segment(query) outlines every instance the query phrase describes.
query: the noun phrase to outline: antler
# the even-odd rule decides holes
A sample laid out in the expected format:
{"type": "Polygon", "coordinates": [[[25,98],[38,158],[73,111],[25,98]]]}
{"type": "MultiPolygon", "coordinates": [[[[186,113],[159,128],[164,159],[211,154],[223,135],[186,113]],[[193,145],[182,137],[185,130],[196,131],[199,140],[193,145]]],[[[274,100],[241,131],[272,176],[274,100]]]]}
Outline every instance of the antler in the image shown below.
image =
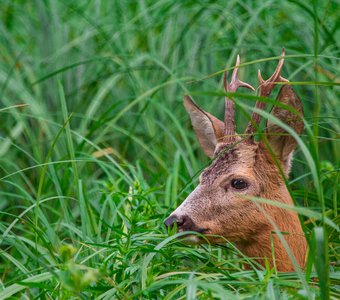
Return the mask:
{"type": "MultiPolygon", "coordinates": [[[[224,141],[227,143],[233,143],[235,139],[235,132],[236,134],[234,117],[235,113],[234,103],[227,95],[225,98],[225,115],[224,119],[225,127],[225,136],[224,141]]],[[[232,74],[232,78],[230,84],[228,84],[227,77],[227,72],[224,73],[224,86],[225,92],[236,92],[239,87],[245,87],[254,91],[256,90],[250,85],[246,83],[239,80],[238,77],[238,71],[240,63],[240,58],[238,54],[237,56],[236,64],[232,74]]]]}
{"type": "MultiPolygon", "coordinates": [[[[282,69],[284,62],[285,50],[283,47],[281,58],[277,66],[275,71],[271,77],[265,81],[263,79],[261,75],[261,71],[259,69],[258,72],[258,77],[260,85],[259,88],[259,96],[262,97],[269,97],[277,82],[288,82],[290,81],[286,79],[281,76],[280,73],[282,69]]],[[[261,116],[257,113],[253,111],[252,117],[249,123],[245,132],[247,134],[248,134],[252,135],[255,131],[255,129],[259,124],[261,120],[261,116]]],[[[257,101],[255,105],[255,108],[263,110],[267,104],[263,103],[265,102],[257,101]]]]}

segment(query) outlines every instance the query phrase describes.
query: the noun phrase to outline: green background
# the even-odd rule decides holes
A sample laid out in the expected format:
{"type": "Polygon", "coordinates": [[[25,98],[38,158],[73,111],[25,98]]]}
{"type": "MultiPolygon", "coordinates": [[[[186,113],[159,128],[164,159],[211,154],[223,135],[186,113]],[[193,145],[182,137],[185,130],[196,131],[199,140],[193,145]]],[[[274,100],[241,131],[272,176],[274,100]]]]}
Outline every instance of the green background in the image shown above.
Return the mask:
{"type": "MultiPolygon", "coordinates": [[[[337,196],[339,189],[339,43],[339,6],[337,1],[127,1],[18,1],[2,0],[0,11],[0,298],[48,299],[293,299],[336,298],[339,293],[339,244],[337,196]],[[199,172],[210,163],[200,149],[182,103],[183,94],[190,93],[201,107],[222,119],[224,102],[221,77],[225,68],[233,68],[237,53],[246,65],[240,69],[240,78],[257,87],[257,69],[261,68],[263,77],[268,79],[276,65],[283,46],[287,51],[282,75],[291,81],[304,106],[306,130],[301,138],[308,155],[297,149],[289,185],[311,249],[305,272],[281,273],[260,266],[242,255],[230,244],[219,246],[188,246],[179,242],[173,232],[168,233],[163,224],[164,218],[183,201],[196,184],[199,172]],[[244,270],[244,262],[252,263],[252,270],[244,270]]],[[[256,98],[242,89],[248,96],[235,96],[236,103],[246,106],[247,115],[238,107],[236,120],[239,131],[244,130],[256,98]]]]}

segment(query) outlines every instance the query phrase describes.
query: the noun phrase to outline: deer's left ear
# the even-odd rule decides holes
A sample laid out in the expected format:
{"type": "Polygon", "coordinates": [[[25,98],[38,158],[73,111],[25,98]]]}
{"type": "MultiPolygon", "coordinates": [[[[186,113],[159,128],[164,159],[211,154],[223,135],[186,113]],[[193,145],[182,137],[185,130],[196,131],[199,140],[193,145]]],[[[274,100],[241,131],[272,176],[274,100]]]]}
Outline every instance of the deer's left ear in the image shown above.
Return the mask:
{"type": "Polygon", "coordinates": [[[184,96],[184,105],[190,117],[196,136],[203,150],[208,157],[213,158],[215,149],[217,144],[224,136],[224,123],[215,117],[198,107],[194,102],[189,96],[184,96]]]}
{"type": "MultiPolygon", "coordinates": [[[[272,109],[271,114],[292,128],[299,135],[303,132],[304,124],[302,119],[303,115],[303,108],[300,100],[290,85],[283,85],[281,88],[277,97],[277,101],[294,109],[297,112],[292,112],[283,108],[276,106],[272,109]]],[[[282,163],[283,169],[288,176],[289,170],[290,172],[292,155],[297,143],[293,137],[291,136],[283,129],[269,120],[267,120],[266,135],[272,149],[277,157],[282,163]]]]}

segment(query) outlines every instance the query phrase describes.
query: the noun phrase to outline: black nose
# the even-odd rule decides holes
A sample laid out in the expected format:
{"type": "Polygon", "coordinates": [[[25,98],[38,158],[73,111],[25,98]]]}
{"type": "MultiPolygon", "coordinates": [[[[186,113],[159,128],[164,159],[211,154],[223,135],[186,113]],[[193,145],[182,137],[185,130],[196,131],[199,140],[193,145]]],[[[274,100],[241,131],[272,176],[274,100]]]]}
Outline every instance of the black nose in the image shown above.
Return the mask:
{"type": "Polygon", "coordinates": [[[176,222],[177,226],[177,229],[183,231],[196,231],[200,233],[204,233],[207,232],[208,228],[202,228],[196,225],[192,219],[189,216],[185,215],[178,216],[176,215],[170,215],[164,222],[165,226],[168,227],[172,228],[176,222]]]}
{"type": "Polygon", "coordinates": [[[176,222],[177,226],[178,229],[181,228],[186,221],[188,217],[186,216],[181,216],[171,215],[171,216],[167,218],[164,222],[165,226],[169,227],[173,227],[176,222]]]}

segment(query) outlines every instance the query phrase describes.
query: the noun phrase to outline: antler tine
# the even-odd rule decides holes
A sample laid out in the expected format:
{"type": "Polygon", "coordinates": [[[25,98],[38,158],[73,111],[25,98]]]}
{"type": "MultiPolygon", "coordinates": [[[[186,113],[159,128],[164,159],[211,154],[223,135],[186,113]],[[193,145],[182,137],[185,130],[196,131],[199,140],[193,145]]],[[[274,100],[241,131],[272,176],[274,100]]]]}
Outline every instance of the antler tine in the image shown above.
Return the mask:
{"type": "MultiPolygon", "coordinates": [[[[234,103],[227,95],[225,98],[225,116],[224,120],[225,124],[225,137],[224,141],[227,143],[233,143],[235,139],[235,132],[236,134],[234,116],[235,112],[234,103]]],[[[237,57],[236,64],[232,74],[232,78],[230,84],[228,83],[227,78],[227,72],[224,73],[224,77],[223,79],[225,92],[235,92],[240,87],[245,87],[254,91],[256,90],[250,85],[246,83],[239,80],[238,77],[238,71],[240,63],[240,58],[238,54],[237,57]]]]}
{"type": "Polygon", "coordinates": [[[267,97],[269,96],[271,92],[274,88],[276,82],[286,82],[290,81],[284,78],[280,75],[284,62],[285,50],[283,47],[282,50],[281,58],[274,72],[270,78],[265,81],[263,79],[261,75],[261,71],[259,69],[258,72],[258,77],[260,85],[259,89],[260,91],[260,96],[267,97]]]}
{"type": "MultiPolygon", "coordinates": [[[[282,54],[278,64],[274,72],[270,78],[266,80],[263,80],[260,69],[259,71],[258,69],[258,77],[260,86],[259,87],[259,96],[264,97],[269,97],[277,82],[288,82],[290,81],[284,78],[280,75],[284,62],[285,50],[286,49],[282,48],[282,54]]],[[[261,120],[261,116],[255,112],[253,112],[251,120],[248,125],[245,133],[248,134],[253,134],[255,130],[255,127],[257,127],[261,120]]],[[[255,105],[255,108],[263,110],[267,104],[263,103],[265,102],[257,101],[255,105]]]]}
{"type": "Polygon", "coordinates": [[[227,91],[231,92],[235,92],[239,87],[245,87],[253,91],[255,91],[255,90],[251,85],[244,82],[238,79],[238,73],[240,62],[240,57],[238,54],[235,67],[232,74],[232,77],[230,85],[230,90],[227,91]]]}

